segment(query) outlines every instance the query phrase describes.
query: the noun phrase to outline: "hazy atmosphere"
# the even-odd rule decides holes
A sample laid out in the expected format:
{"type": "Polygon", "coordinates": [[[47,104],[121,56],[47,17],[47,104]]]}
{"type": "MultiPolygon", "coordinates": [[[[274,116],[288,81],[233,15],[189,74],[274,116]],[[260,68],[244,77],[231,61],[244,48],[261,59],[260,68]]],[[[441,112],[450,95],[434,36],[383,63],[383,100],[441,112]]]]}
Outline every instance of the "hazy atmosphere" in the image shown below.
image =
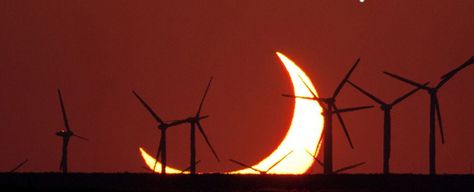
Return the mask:
{"type": "MultiPolygon", "coordinates": [[[[137,148],[143,147],[152,154],[156,153],[159,142],[160,132],[155,121],[134,96],[132,90],[139,92],[165,121],[181,119],[194,115],[210,76],[214,77],[202,113],[210,116],[201,122],[221,161],[217,162],[201,136],[197,135],[197,160],[201,160],[197,170],[205,172],[222,172],[241,168],[226,159],[234,158],[251,165],[259,162],[273,151],[285,137],[293,115],[294,101],[280,95],[294,92],[289,75],[274,52],[281,51],[302,68],[311,79],[320,96],[329,96],[358,57],[361,61],[349,80],[388,102],[410,91],[414,87],[381,73],[388,71],[422,83],[429,81],[435,86],[441,76],[463,63],[474,55],[474,0],[437,1],[423,0],[414,1],[402,0],[392,1],[368,0],[361,4],[358,0],[344,1],[313,0],[295,1],[143,1],[25,1],[1,0],[0,6],[0,143],[1,148],[0,171],[9,170],[25,159],[30,160],[21,170],[25,172],[44,172],[57,171],[61,157],[61,139],[54,134],[64,127],[56,88],[61,89],[71,128],[79,135],[91,139],[87,142],[73,137],[69,144],[69,166],[71,172],[144,172],[145,164],[137,148]]],[[[474,106],[474,67],[468,67],[452,78],[438,93],[446,142],[441,144],[439,131],[436,127],[437,173],[469,174],[474,163],[474,123],[472,110],[474,106]]],[[[348,173],[382,173],[383,113],[377,104],[350,86],[344,86],[337,101],[340,107],[374,105],[374,109],[342,114],[356,149],[351,149],[338,122],[334,121],[334,167],[341,167],[363,161],[367,164],[348,173]]],[[[395,173],[428,173],[429,97],[426,91],[421,90],[392,109],[392,140],[391,171],[395,173]]],[[[189,125],[171,127],[167,133],[168,165],[181,169],[189,167],[189,125]]],[[[321,173],[323,168],[315,163],[308,173],[321,173]]]]}

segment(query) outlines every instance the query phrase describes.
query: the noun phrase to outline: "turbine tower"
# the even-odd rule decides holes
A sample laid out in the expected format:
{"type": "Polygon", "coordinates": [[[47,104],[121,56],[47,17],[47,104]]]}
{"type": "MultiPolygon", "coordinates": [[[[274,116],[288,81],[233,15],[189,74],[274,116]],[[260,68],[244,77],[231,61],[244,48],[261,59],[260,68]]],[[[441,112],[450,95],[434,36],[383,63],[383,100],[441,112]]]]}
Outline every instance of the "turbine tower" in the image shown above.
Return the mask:
{"type": "Polygon", "coordinates": [[[293,150],[292,150],[280,159],[267,169],[265,170],[260,170],[251,166],[248,165],[232,159],[229,159],[229,161],[230,161],[244,167],[249,168],[260,173],[261,174],[266,174],[277,165],[293,152],[293,150]]]}
{"type": "Polygon", "coordinates": [[[472,57],[462,64],[441,77],[441,81],[437,85],[433,87],[429,87],[425,85],[416,82],[400,76],[389,72],[383,72],[386,74],[394,78],[414,86],[424,90],[428,93],[430,97],[429,128],[429,175],[436,175],[436,143],[435,136],[436,118],[438,119],[439,129],[440,127],[441,139],[443,145],[445,141],[440,108],[437,94],[440,88],[444,85],[461,70],[474,63],[474,57],[472,57]]]}
{"type": "Polygon", "coordinates": [[[65,130],[64,129],[57,132],[56,131],[56,135],[63,138],[62,149],[62,156],[59,168],[64,174],[68,174],[68,162],[67,158],[68,154],[68,146],[69,140],[71,136],[74,136],[83,140],[88,140],[88,139],[77,135],[71,130],[69,124],[67,116],[62,97],[60,89],[57,89],[59,99],[64,122],[65,130]]]}
{"type": "MultiPolygon", "coordinates": [[[[391,111],[394,106],[398,104],[402,101],[416,92],[422,88],[420,87],[416,88],[413,90],[396,99],[390,103],[387,103],[376,97],[374,95],[359,87],[353,83],[349,81],[348,82],[349,84],[368,97],[373,100],[377,103],[380,104],[380,109],[384,112],[384,116],[383,147],[383,173],[385,174],[389,174],[389,164],[391,149],[391,111]]],[[[425,83],[424,86],[425,86],[429,83],[425,83]]]]}
{"type": "Polygon", "coordinates": [[[195,136],[196,126],[201,134],[204,138],[208,146],[211,150],[214,156],[217,160],[217,161],[221,161],[220,160],[217,154],[210,143],[210,142],[200,122],[200,120],[210,117],[208,115],[202,116],[201,115],[201,111],[206,97],[213,79],[212,76],[209,81],[206,89],[202,98],[199,106],[197,111],[195,115],[191,117],[189,117],[183,120],[179,120],[176,122],[186,122],[190,124],[190,167],[189,169],[191,174],[195,174],[196,172],[196,140],[195,136]]]}
{"type": "MultiPolygon", "coordinates": [[[[339,84],[331,97],[323,98],[318,97],[309,87],[303,80],[300,76],[300,78],[307,88],[311,93],[313,97],[307,97],[284,94],[282,95],[286,97],[299,98],[313,100],[317,101],[321,106],[323,111],[322,113],[324,117],[324,127],[323,131],[324,143],[324,174],[333,174],[333,153],[332,118],[333,114],[336,114],[351,148],[354,148],[350,137],[348,131],[342,118],[341,113],[348,112],[370,108],[374,106],[366,106],[350,108],[343,109],[339,109],[336,105],[336,99],[341,90],[358,64],[361,59],[357,59],[355,63],[339,84]]],[[[321,137],[318,144],[319,147],[322,140],[321,137]]]]}
{"type": "Polygon", "coordinates": [[[161,160],[161,174],[166,174],[167,157],[166,144],[166,130],[171,127],[186,123],[186,121],[174,121],[170,123],[167,123],[162,120],[155,112],[146,102],[143,98],[141,98],[137,92],[133,91],[132,91],[135,96],[153,117],[157,122],[158,124],[158,129],[160,129],[161,133],[160,143],[157,152],[155,159],[155,164],[152,171],[153,173],[156,168],[156,166],[158,161],[158,157],[161,157],[160,162],[161,160]]]}

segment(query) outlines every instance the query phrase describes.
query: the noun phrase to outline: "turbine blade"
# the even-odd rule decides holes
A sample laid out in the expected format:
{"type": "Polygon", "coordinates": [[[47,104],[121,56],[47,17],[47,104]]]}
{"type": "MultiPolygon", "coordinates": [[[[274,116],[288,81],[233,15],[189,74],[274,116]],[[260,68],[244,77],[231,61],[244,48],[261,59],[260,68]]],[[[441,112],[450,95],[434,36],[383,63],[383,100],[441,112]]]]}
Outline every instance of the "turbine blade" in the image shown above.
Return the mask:
{"type": "Polygon", "coordinates": [[[265,171],[265,173],[269,171],[282,161],[294,151],[292,150],[284,156],[270,167],[265,171]]]}
{"type": "Polygon", "coordinates": [[[447,73],[440,78],[444,79],[449,79],[451,78],[457,73],[466,67],[474,63],[474,56],[472,57],[459,66],[447,73]]]}
{"type": "Polygon", "coordinates": [[[202,120],[208,118],[209,116],[210,115],[204,115],[206,116],[201,116],[197,119],[199,120],[202,120]]]}
{"type": "Polygon", "coordinates": [[[344,78],[340,83],[334,92],[332,98],[338,97],[337,96],[342,88],[349,78],[353,71],[354,71],[360,60],[360,58],[358,58],[355,63],[351,68],[344,78]]]}
{"type": "Polygon", "coordinates": [[[145,100],[140,97],[137,92],[133,91],[132,91],[133,93],[142,104],[155,119],[157,121],[161,124],[165,124],[162,120],[154,111],[145,101],[145,100]]]}
{"type": "MultiPolygon", "coordinates": [[[[393,101],[390,105],[393,106],[399,103],[416,92],[422,88],[422,87],[418,87],[416,88],[402,96],[393,101]]],[[[426,87],[429,83],[428,81],[427,83],[423,84],[423,87],[426,87]]]]}
{"type": "MultiPolygon", "coordinates": [[[[181,175],[182,174],[185,172],[190,170],[191,166],[190,166],[185,169],[181,171],[181,175]]],[[[199,160],[197,161],[196,161],[195,165],[197,165],[202,161],[199,160]]]]}
{"type": "Polygon", "coordinates": [[[366,91],[356,85],[350,81],[347,81],[349,84],[365,95],[381,105],[385,105],[385,102],[384,102],[378,98],[366,91]]]}
{"type": "Polygon", "coordinates": [[[438,89],[442,87],[443,85],[447,83],[447,81],[448,81],[455,75],[451,76],[448,78],[443,79],[436,85],[436,89],[438,89]]]}
{"type": "Polygon", "coordinates": [[[163,136],[160,137],[160,142],[157,153],[155,157],[155,162],[153,168],[152,172],[153,171],[157,169],[156,168],[158,161],[159,156],[160,156],[163,144],[163,136]]]}
{"type": "Polygon", "coordinates": [[[435,100],[435,107],[437,108],[435,108],[439,125],[440,129],[441,139],[443,145],[445,142],[444,133],[444,129],[442,124],[442,120],[439,101],[436,95],[435,100]]]}
{"type": "Polygon", "coordinates": [[[66,112],[60,89],[57,89],[58,95],[60,102],[61,109],[63,117],[64,123],[65,128],[69,131],[71,131],[70,128],[66,112]]]}
{"type": "Polygon", "coordinates": [[[295,98],[303,99],[312,100],[316,100],[323,109],[326,109],[326,106],[325,108],[321,101],[325,99],[324,98],[308,97],[302,96],[298,96],[286,94],[282,94],[282,96],[286,97],[295,98]]]}
{"type": "Polygon", "coordinates": [[[419,87],[423,89],[427,89],[427,87],[421,84],[408,79],[395,74],[384,71],[383,73],[392,77],[399,80],[412,85],[416,87],[419,87]]]}
{"type": "MultiPolygon", "coordinates": [[[[341,127],[342,127],[346,137],[349,143],[351,148],[354,149],[352,142],[347,129],[342,117],[340,114],[341,113],[335,113],[341,125],[341,127]]],[[[339,111],[336,105],[334,103],[334,107],[336,111],[339,111]]]]}
{"type": "Polygon", "coordinates": [[[316,98],[312,97],[298,96],[286,94],[282,94],[282,96],[286,97],[295,98],[305,99],[312,100],[318,100],[316,98]]]}
{"type": "Polygon", "coordinates": [[[219,163],[220,160],[218,156],[208,139],[208,138],[205,133],[199,121],[196,121],[196,123],[201,134],[204,138],[207,144],[211,150],[213,154],[219,163]]]}
{"type": "Polygon", "coordinates": [[[238,161],[231,159],[228,160],[243,167],[248,168],[261,173],[264,173],[264,171],[262,171],[252,167],[252,166],[247,165],[238,161]]]}
{"type": "Polygon", "coordinates": [[[320,136],[318,143],[317,148],[320,148],[323,140],[324,134],[325,136],[325,130],[327,129],[323,129],[321,134],[321,138],[320,136]]]}
{"type": "Polygon", "coordinates": [[[310,89],[309,85],[306,84],[306,83],[300,75],[298,74],[299,79],[300,79],[308,90],[312,94],[314,98],[318,98],[318,96],[310,89]]]}
{"type": "Polygon", "coordinates": [[[213,77],[211,77],[209,81],[203,96],[200,103],[198,110],[196,114],[196,118],[197,117],[199,116],[204,102],[206,97],[211,84],[213,79],[213,77]]]}
{"type": "Polygon", "coordinates": [[[336,114],[342,113],[355,111],[360,110],[372,108],[375,106],[362,106],[358,107],[347,108],[339,109],[332,112],[334,113],[338,113],[336,114]]]}
{"type": "Polygon", "coordinates": [[[359,163],[349,166],[341,168],[333,172],[338,173],[339,173],[344,171],[358,167],[362,165],[366,164],[366,162],[362,162],[360,163],[359,163]]]}
{"type": "Polygon", "coordinates": [[[324,167],[323,161],[322,163],[319,159],[316,158],[318,157],[316,157],[306,149],[305,150],[309,156],[310,155],[314,160],[316,160],[318,164],[322,167],[324,167]]]}
{"type": "Polygon", "coordinates": [[[178,120],[179,119],[175,119],[173,120],[169,120],[163,121],[169,125],[171,125],[173,123],[185,121],[180,119],[178,120]]]}
{"type": "Polygon", "coordinates": [[[25,164],[28,162],[28,159],[27,159],[23,161],[14,168],[11,170],[10,169],[10,173],[14,173],[15,172],[25,164]]]}
{"type": "Polygon", "coordinates": [[[75,134],[71,135],[73,136],[86,141],[89,141],[89,139],[75,134]]]}
{"type": "Polygon", "coordinates": [[[446,74],[442,76],[442,80],[440,81],[436,87],[438,89],[440,88],[446,83],[460,71],[470,65],[474,63],[474,56],[472,57],[456,68],[452,70],[446,74]]]}
{"type": "Polygon", "coordinates": [[[178,125],[189,122],[185,119],[183,120],[179,120],[173,121],[167,125],[169,126],[167,127],[170,127],[178,125]]]}

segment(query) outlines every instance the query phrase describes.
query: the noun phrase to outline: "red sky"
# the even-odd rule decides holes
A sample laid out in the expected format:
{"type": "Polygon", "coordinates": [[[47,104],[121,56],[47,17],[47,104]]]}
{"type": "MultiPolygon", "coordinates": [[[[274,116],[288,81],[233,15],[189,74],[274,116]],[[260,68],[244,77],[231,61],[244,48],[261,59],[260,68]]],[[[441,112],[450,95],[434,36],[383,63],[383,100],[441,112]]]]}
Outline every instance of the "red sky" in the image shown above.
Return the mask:
{"type": "MultiPolygon", "coordinates": [[[[141,146],[154,153],[158,144],[159,132],[153,119],[132,95],[131,90],[137,90],[165,120],[180,119],[193,114],[197,108],[201,95],[210,76],[215,78],[203,110],[210,118],[203,121],[203,125],[216,150],[224,161],[217,163],[201,137],[198,138],[199,171],[225,171],[239,168],[225,159],[232,158],[251,164],[258,162],[272,152],[285,135],[291,121],[293,102],[280,94],[293,92],[288,74],[275,55],[274,51],[282,51],[300,65],[312,79],[321,96],[329,96],[357,57],[361,57],[361,63],[350,79],[385,100],[391,100],[413,88],[382,74],[384,70],[399,74],[421,82],[430,81],[436,84],[440,76],[462,63],[474,54],[474,1],[432,1],[428,0],[366,1],[363,5],[357,1],[237,1],[213,1],[178,2],[158,1],[0,1],[0,144],[1,148],[0,171],[9,170],[27,157],[30,161],[22,171],[56,171],[59,165],[61,140],[53,134],[63,126],[56,89],[61,87],[72,128],[78,134],[90,138],[89,142],[72,138],[70,145],[70,171],[91,172],[141,172],[144,164],[137,149],[141,146]]],[[[474,69],[470,67],[460,73],[441,89],[439,93],[447,143],[442,145],[437,141],[438,173],[469,173],[469,163],[474,162],[472,109],[474,105],[474,69]]],[[[392,115],[392,171],[399,173],[428,173],[428,95],[424,92],[420,92],[394,108],[392,115]]],[[[380,173],[382,168],[382,136],[383,114],[378,108],[344,115],[355,146],[354,151],[348,146],[339,125],[335,122],[334,155],[336,168],[365,160],[368,164],[350,173],[380,173]]],[[[189,127],[183,126],[168,130],[168,163],[179,168],[187,167],[189,151],[189,127]]],[[[338,98],[338,106],[350,106],[376,104],[347,85],[338,98]]],[[[319,174],[322,168],[315,165],[310,172],[319,174]]]]}

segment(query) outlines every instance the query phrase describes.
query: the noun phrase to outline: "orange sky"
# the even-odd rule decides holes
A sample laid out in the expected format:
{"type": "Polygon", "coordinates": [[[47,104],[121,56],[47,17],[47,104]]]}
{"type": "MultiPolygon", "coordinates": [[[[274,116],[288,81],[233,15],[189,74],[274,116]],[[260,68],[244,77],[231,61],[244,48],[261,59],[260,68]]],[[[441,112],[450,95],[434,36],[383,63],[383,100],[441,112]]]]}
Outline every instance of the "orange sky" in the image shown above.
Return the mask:
{"type": "MultiPolygon", "coordinates": [[[[474,1],[459,1],[366,1],[363,5],[357,1],[242,1],[236,2],[219,0],[181,3],[162,1],[137,2],[127,1],[1,1],[0,7],[0,88],[0,144],[2,151],[0,171],[9,170],[26,158],[31,159],[23,171],[56,171],[59,165],[61,140],[53,133],[63,126],[55,89],[61,87],[73,131],[92,140],[87,142],[72,138],[70,146],[70,171],[141,172],[144,164],[138,152],[138,146],[143,146],[150,151],[156,151],[160,134],[154,121],[133,96],[131,90],[137,90],[165,120],[179,119],[194,114],[207,81],[211,75],[215,78],[203,110],[210,118],[202,122],[215,148],[223,160],[230,158],[253,164],[269,154],[280,143],[290,124],[293,102],[279,95],[292,92],[289,76],[273,52],[281,51],[294,60],[310,76],[321,96],[330,94],[357,57],[361,57],[361,63],[350,79],[385,100],[391,100],[413,88],[381,74],[384,69],[421,82],[430,81],[436,84],[439,77],[474,55],[474,1]]],[[[474,162],[473,142],[474,126],[470,108],[474,107],[474,70],[471,66],[451,80],[439,93],[447,143],[441,146],[438,140],[438,173],[468,173],[470,162],[474,162]]],[[[400,173],[428,173],[428,95],[421,91],[394,108],[392,115],[392,171],[400,173]]],[[[377,108],[344,116],[356,149],[350,149],[339,126],[335,123],[334,154],[335,168],[365,160],[368,164],[351,172],[356,173],[379,173],[382,168],[382,139],[383,113],[377,108]]],[[[168,163],[181,169],[187,167],[189,146],[187,126],[171,128],[168,132],[168,163]]],[[[238,169],[238,165],[225,161],[217,163],[199,136],[198,147],[199,171],[221,171],[238,169]]],[[[374,103],[347,85],[338,99],[339,106],[354,106],[374,103]]],[[[315,173],[321,172],[321,168],[316,166],[310,170],[315,173]]]]}

